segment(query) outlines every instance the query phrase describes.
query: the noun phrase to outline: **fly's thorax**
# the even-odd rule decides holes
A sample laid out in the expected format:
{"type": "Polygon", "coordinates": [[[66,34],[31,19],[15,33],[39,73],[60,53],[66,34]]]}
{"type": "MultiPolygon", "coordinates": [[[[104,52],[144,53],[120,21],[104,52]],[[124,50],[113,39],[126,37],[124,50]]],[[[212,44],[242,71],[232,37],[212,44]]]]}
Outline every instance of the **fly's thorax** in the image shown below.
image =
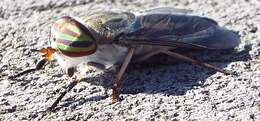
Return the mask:
{"type": "MultiPolygon", "coordinates": [[[[131,13],[125,12],[98,12],[90,15],[88,15],[81,17],[82,20],[84,24],[85,25],[94,30],[95,31],[95,35],[94,35],[97,40],[110,41],[114,40],[118,35],[124,32],[129,29],[130,25],[135,21],[135,15],[131,13]]],[[[105,43],[107,42],[102,42],[105,43]]]]}
{"type": "Polygon", "coordinates": [[[122,63],[126,54],[127,54],[127,47],[119,46],[121,45],[111,44],[103,44],[105,45],[100,45],[95,53],[89,56],[85,57],[85,61],[91,62],[95,62],[103,65],[107,68],[109,68],[114,65],[122,63]]]}

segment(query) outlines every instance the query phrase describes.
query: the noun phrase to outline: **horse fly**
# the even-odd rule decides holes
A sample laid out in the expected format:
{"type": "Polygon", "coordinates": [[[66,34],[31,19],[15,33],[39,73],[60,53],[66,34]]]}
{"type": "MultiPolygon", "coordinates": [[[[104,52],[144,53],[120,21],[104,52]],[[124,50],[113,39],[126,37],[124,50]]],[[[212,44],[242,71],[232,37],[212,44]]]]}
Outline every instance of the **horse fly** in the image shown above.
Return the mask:
{"type": "Polygon", "coordinates": [[[46,63],[54,58],[58,60],[59,64],[65,69],[68,75],[73,80],[69,85],[65,91],[61,93],[57,99],[49,109],[52,110],[56,107],[58,103],[82,78],[79,73],[74,73],[77,65],[83,62],[93,65],[93,63],[106,67],[118,64],[121,66],[113,82],[112,89],[112,101],[115,102],[118,100],[118,91],[122,81],[122,77],[130,61],[135,62],[144,61],[157,54],[164,54],[205,67],[212,69],[225,74],[232,74],[232,72],[225,70],[219,68],[204,62],[198,61],[178,53],[174,52],[174,50],[181,49],[190,49],[211,50],[215,51],[220,50],[232,49],[238,45],[240,41],[239,36],[231,31],[219,26],[214,20],[204,17],[192,15],[191,11],[183,9],[178,9],[166,7],[162,7],[139,12],[108,11],[104,12],[98,12],[79,18],[74,18],[66,16],[60,18],[51,26],[51,39],[49,40],[50,46],[48,47],[37,50],[42,54],[43,59],[37,64],[35,68],[24,71],[15,75],[10,76],[9,78],[15,78],[27,73],[41,69],[46,63]]]}

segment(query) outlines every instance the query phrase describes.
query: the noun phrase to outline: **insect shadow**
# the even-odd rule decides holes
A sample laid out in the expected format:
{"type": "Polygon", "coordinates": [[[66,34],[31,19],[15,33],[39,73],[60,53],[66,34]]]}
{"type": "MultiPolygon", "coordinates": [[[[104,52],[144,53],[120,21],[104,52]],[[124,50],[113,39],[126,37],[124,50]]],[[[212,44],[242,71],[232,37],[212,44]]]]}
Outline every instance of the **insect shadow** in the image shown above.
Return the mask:
{"type": "MultiPolygon", "coordinates": [[[[156,94],[160,93],[167,96],[176,95],[184,95],[186,92],[199,86],[208,86],[204,84],[205,80],[210,76],[217,72],[201,67],[190,64],[165,55],[157,55],[146,61],[139,63],[130,64],[123,79],[122,88],[121,86],[120,93],[123,94],[136,94],[141,93],[152,94],[156,94]]],[[[187,55],[197,60],[202,60],[200,61],[211,63],[221,68],[225,68],[229,63],[239,61],[244,61],[251,60],[251,55],[250,57],[249,52],[252,48],[250,45],[246,46],[244,50],[238,52],[233,50],[217,51],[184,50],[179,49],[175,51],[181,54],[187,55]]],[[[114,78],[116,72],[114,68],[111,70],[106,70],[105,73],[95,77],[88,77],[83,79],[81,83],[89,83],[93,85],[100,86],[111,89],[112,82],[114,78]]],[[[98,101],[103,100],[109,97],[108,95],[96,95],[92,96],[84,96],[80,98],[70,97],[65,98],[65,102],[56,108],[55,111],[59,110],[63,107],[76,107],[90,101],[98,101]]],[[[220,76],[216,78],[221,78],[220,76]]]]}
{"type": "MultiPolygon", "coordinates": [[[[165,55],[156,55],[147,61],[141,62],[143,63],[130,64],[123,79],[122,86],[119,93],[124,94],[151,93],[149,94],[161,93],[165,95],[184,95],[187,91],[199,86],[205,86],[204,83],[206,79],[216,73],[216,72],[208,69],[187,63],[165,55]]],[[[177,52],[182,54],[187,55],[195,59],[210,63],[217,66],[221,68],[225,68],[229,63],[239,61],[246,61],[251,59],[249,52],[251,50],[251,46],[247,46],[244,50],[238,52],[233,50],[218,51],[182,50],[177,50],[177,52]]],[[[102,86],[106,88],[111,88],[113,77],[111,73],[101,75],[103,77],[85,78],[82,83],[87,82],[91,84],[102,86]]],[[[216,78],[221,78],[220,76],[216,78]]],[[[87,101],[88,99],[84,99],[87,101]]],[[[236,70],[230,70],[235,71],[236,70]]]]}
{"type": "MultiPolygon", "coordinates": [[[[130,64],[123,79],[124,79],[120,92],[122,94],[139,94],[137,93],[155,94],[160,93],[167,96],[173,95],[177,96],[179,95],[183,95],[189,90],[193,89],[197,86],[203,86],[204,81],[210,76],[217,72],[200,67],[192,65],[165,55],[157,55],[146,61],[142,63],[130,64]]],[[[227,66],[230,62],[243,61],[247,61],[251,58],[248,52],[252,49],[248,48],[242,51],[236,52],[231,50],[229,51],[216,51],[218,52],[210,51],[199,51],[177,50],[183,54],[189,55],[189,52],[192,52],[192,57],[195,59],[199,59],[205,62],[211,62],[219,67],[223,68],[227,66]]],[[[115,68],[113,68],[98,76],[94,77],[88,77],[83,79],[80,83],[89,83],[93,85],[100,86],[106,88],[111,89],[112,86],[113,76],[116,73],[115,68]]],[[[65,99],[65,103],[62,104],[55,109],[55,112],[59,110],[63,107],[76,107],[82,105],[87,102],[92,101],[98,101],[103,100],[110,96],[104,95],[96,95],[90,97],[86,96],[76,99],[72,97],[65,99]]]]}
{"type": "MultiPolygon", "coordinates": [[[[152,94],[156,94],[160,93],[166,96],[172,96],[184,95],[187,91],[199,86],[208,86],[204,84],[205,80],[210,76],[217,72],[201,67],[196,66],[168,56],[166,55],[158,55],[153,57],[147,61],[140,63],[130,64],[123,79],[124,79],[120,92],[122,94],[136,94],[141,93],[152,94]]],[[[212,63],[217,66],[222,68],[226,67],[229,63],[239,61],[246,61],[252,59],[248,52],[251,50],[251,46],[247,46],[244,50],[238,52],[233,50],[217,51],[181,50],[180,48],[177,52],[194,58],[205,62],[212,63]]],[[[89,83],[92,85],[101,86],[105,88],[111,89],[114,75],[116,72],[114,67],[110,70],[106,70],[105,73],[99,75],[95,77],[88,77],[83,79],[81,83],[89,83]]],[[[100,101],[105,99],[109,97],[109,95],[102,95],[100,92],[98,95],[90,96],[84,96],[76,99],[75,97],[68,97],[65,102],[56,108],[55,111],[59,110],[63,107],[68,107],[75,108],[87,102],[92,101],[100,101]]],[[[220,76],[216,78],[221,78],[220,76]]]]}

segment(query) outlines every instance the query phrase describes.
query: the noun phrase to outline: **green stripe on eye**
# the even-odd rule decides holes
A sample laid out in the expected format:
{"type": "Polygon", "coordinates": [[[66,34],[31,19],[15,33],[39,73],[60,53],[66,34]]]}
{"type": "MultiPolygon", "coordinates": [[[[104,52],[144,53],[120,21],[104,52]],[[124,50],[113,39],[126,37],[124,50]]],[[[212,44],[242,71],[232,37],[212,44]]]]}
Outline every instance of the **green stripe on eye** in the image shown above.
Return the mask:
{"type": "Polygon", "coordinates": [[[63,34],[65,33],[55,31],[54,33],[57,39],[62,39],[72,41],[90,41],[93,39],[91,37],[85,34],[82,34],[78,37],[74,37],[67,34],[63,34]]]}
{"type": "Polygon", "coordinates": [[[77,37],[74,37],[60,32],[55,31],[55,33],[54,33],[56,38],[59,39],[63,39],[71,41],[73,41],[77,40],[77,37]]]}
{"type": "Polygon", "coordinates": [[[75,52],[85,52],[90,51],[94,49],[95,49],[95,45],[94,44],[88,47],[83,47],[85,48],[79,47],[73,47],[58,43],[57,46],[60,50],[68,51],[75,52]]]}

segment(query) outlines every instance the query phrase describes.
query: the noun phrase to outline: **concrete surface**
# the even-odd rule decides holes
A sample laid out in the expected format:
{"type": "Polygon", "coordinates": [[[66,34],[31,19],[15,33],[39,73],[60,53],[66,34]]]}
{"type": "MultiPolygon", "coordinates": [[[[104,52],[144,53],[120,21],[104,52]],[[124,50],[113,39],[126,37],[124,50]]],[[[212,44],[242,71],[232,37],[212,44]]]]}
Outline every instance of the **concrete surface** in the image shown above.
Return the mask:
{"type": "Polygon", "coordinates": [[[62,0],[0,0],[0,65],[0,120],[8,120],[12,121],[25,120],[175,120],[205,121],[210,120],[242,120],[240,121],[260,120],[260,39],[259,35],[260,21],[260,1],[256,0],[141,0],[62,0]],[[135,65],[130,67],[127,71],[124,77],[124,82],[121,92],[122,101],[112,104],[111,99],[103,96],[105,87],[108,87],[108,93],[111,94],[111,88],[104,83],[110,84],[113,77],[113,72],[104,73],[93,71],[89,72],[87,77],[94,79],[87,79],[76,86],[71,92],[67,94],[59,104],[55,112],[50,113],[45,111],[53,102],[69,82],[67,77],[55,61],[48,65],[43,70],[20,77],[15,80],[7,79],[8,75],[16,73],[24,69],[35,66],[36,61],[41,57],[36,53],[30,51],[30,49],[36,49],[47,45],[48,35],[52,22],[63,15],[67,15],[80,16],[94,10],[125,9],[130,11],[141,10],[153,7],[159,7],[161,6],[167,6],[194,10],[198,14],[213,18],[222,26],[235,31],[241,36],[241,44],[234,51],[226,52],[204,52],[193,55],[198,59],[207,61],[225,69],[236,71],[239,76],[229,76],[214,72],[210,70],[184,63],[150,66],[135,65]]]}

